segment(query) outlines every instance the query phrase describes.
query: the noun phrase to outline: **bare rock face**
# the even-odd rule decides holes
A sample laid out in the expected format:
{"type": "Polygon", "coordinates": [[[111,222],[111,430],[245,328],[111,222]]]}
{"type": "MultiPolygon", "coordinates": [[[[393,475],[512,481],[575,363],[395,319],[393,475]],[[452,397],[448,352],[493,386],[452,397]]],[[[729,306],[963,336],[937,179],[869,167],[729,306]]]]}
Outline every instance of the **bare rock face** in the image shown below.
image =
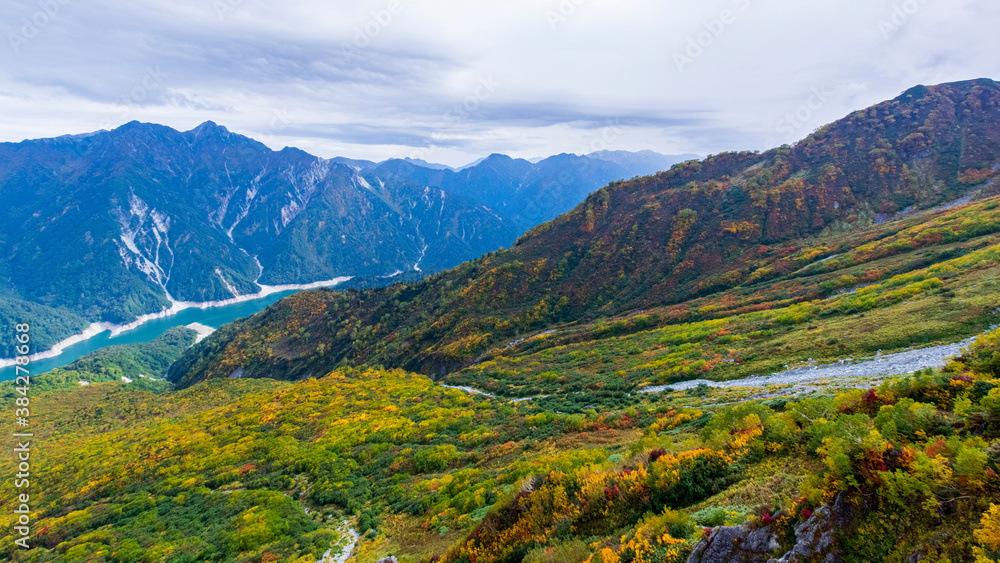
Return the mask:
{"type": "Polygon", "coordinates": [[[842,563],[836,544],[835,531],[840,521],[836,507],[825,505],[818,509],[804,522],[798,524],[794,527],[796,542],[792,549],[779,558],[774,558],[775,552],[781,549],[776,531],[770,526],[753,529],[746,525],[715,528],[695,546],[686,563],[803,563],[817,561],[825,563],[842,563]]]}
{"type": "Polygon", "coordinates": [[[763,528],[752,530],[743,525],[733,527],[717,527],[705,538],[696,545],[686,563],[765,563],[771,559],[770,554],[780,548],[775,533],[769,528],[763,528]]]}
{"type": "Polygon", "coordinates": [[[772,560],[772,563],[800,563],[817,560],[817,556],[827,555],[821,560],[825,563],[839,563],[841,559],[835,549],[835,539],[834,512],[827,504],[818,509],[805,521],[795,526],[796,543],[792,550],[787,553],[780,559],[772,560]]]}

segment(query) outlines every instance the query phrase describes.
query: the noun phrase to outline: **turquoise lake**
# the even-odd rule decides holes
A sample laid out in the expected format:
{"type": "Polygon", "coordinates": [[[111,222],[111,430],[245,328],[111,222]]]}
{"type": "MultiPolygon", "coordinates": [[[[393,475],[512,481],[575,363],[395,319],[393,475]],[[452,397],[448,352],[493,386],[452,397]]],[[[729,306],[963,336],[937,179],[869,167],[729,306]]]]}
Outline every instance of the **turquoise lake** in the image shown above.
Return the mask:
{"type": "MultiPolygon", "coordinates": [[[[29,366],[31,375],[38,375],[56,368],[64,366],[92,352],[112,345],[142,343],[154,340],[168,330],[174,327],[198,323],[217,329],[226,324],[241,318],[252,315],[283,298],[298,292],[300,290],[290,290],[269,295],[260,299],[207,309],[186,309],[171,317],[151,320],[135,329],[111,338],[110,331],[103,332],[87,340],[68,347],[57,357],[33,361],[29,366]]],[[[14,380],[16,367],[0,368],[0,381],[14,380]]],[[[163,374],[149,374],[159,377],[163,374]]]]}

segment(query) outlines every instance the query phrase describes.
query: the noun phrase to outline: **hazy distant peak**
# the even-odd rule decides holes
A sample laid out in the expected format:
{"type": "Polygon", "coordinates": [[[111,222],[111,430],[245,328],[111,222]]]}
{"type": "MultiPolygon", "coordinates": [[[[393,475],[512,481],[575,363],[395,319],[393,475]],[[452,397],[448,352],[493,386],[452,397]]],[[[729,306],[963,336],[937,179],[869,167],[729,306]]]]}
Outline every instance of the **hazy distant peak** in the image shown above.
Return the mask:
{"type": "Polygon", "coordinates": [[[219,125],[213,121],[208,120],[198,126],[189,132],[192,133],[197,137],[209,134],[226,137],[232,134],[226,127],[219,125]]]}
{"type": "Polygon", "coordinates": [[[435,170],[447,170],[456,171],[457,169],[450,166],[445,165],[437,163],[432,163],[422,159],[418,159],[407,157],[400,160],[419,166],[435,170]]]}
{"type": "Polygon", "coordinates": [[[482,157],[470,163],[465,165],[458,168],[459,171],[474,167],[480,164],[485,161],[488,157],[482,157]]]}
{"type": "Polygon", "coordinates": [[[670,169],[674,164],[694,159],[699,159],[700,155],[692,154],[666,155],[649,150],[635,152],[620,150],[604,150],[593,152],[585,155],[589,158],[617,164],[634,176],[643,176],[670,169]]]}

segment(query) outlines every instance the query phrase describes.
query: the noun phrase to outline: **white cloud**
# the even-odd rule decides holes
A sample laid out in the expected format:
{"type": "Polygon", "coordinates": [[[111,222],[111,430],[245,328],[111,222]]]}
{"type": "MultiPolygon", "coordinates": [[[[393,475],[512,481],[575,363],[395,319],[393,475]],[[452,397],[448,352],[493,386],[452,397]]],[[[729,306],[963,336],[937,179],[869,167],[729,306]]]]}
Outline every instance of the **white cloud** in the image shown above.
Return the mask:
{"type": "Polygon", "coordinates": [[[618,131],[609,147],[707,153],[749,148],[793,140],[849,112],[894,96],[911,86],[982,77],[1000,78],[999,37],[1000,5],[989,0],[676,0],[668,3],[645,0],[367,0],[351,2],[252,0],[0,0],[7,26],[0,70],[0,139],[9,141],[87,131],[136,119],[187,129],[208,118],[279,148],[287,143],[327,157],[337,155],[375,159],[409,155],[432,144],[420,153],[450,164],[461,164],[493,151],[528,157],[584,150],[613,125],[618,131]]]}

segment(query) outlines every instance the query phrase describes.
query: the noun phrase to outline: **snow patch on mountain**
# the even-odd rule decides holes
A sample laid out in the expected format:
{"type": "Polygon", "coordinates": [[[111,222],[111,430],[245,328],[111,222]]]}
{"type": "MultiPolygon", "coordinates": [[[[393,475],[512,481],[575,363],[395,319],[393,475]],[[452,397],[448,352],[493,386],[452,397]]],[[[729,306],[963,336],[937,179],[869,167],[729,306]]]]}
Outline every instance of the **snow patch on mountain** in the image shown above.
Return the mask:
{"type": "MultiPolygon", "coordinates": [[[[290,222],[306,207],[293,199],[290,203],[282,208],[280,212],[281,216],[281,222],[282,228],[287,227],[290,222]]],[[[287,194],[291,197],[294,197],[290,194],[287,194]]]]}
{"type": "Polygon", "coordinates": [[[228,291],[235,297],[239,297],[240,294],[236,287],[231,284],[225,277],[221,269],[217,268],[215,270],[216,274],[220,279],[228,291]]]}
{"type": "Polygon", "coordinates": [[[260,190],[259,182],[262,176],[260,175],[251,182],[251,186],[247,188],[244,202],[241,206],[234,221],[227,231],[227,235],[232,242],[233,240],[233,232],[236,228],[249,214],[252,208],[252,203],[256,198],[260,190]]]}
{"type": "Polygon", "coordinates": [[[322,182],[326,180],[330,172],[331,164],[318,158],[309,169],[300,175],[296,175],[294,169],[287,170],[286,175],[293,188],[292,192],[286,193],[290,201],[287,205],[283,206],[280,211],[281,223],[281,228],[275,227],[279,234],[281,229],[285,228],[306,208],[322,182]]]}
{"type": "Polygon", "coordinates": [[[112,210],[111,214],[120,227],[120,239],[115,241],[119,254],[127,268],[134,266],[151,281],[159,286],[169,295],[166,288],[174,262],[174,253],[170,246],[169,233],[171,219],[165,214],[155,209],[151,209],[149,205],[130,191],[128,212],[119,207],[112,210]],[[170,258],[170,264],[161,263],[161,247],[164,247],[170,258]]]}
{"type": "Polygon", "coordinates": [[[420,264],[424,258],[429,247],[427,244],[424,244],[422,248],[421,253],[417,261],[414,266],[414,271],[418,272],[422,272],[421,267],[420,269],[420,264]]]}
{"type": "MultiPolygon", "coordinates": [[[[370,191],[375,191],[371,185],[366,179],[359,175],[355,175],[353,179],[355,186],[359,186],[370,191]]],[[[384,188],[384,183],[381,183],[381,179],[380,182],[384,188]]]]}
{"type": "Polygon", "coordinates": [[[264,272],[264,269],[262,265],[259,260],[258,256],[254,255],[253,259],[259,270],[259,272],[257,278],[255,279],[255,283],[258,283],[264,272]]]}

